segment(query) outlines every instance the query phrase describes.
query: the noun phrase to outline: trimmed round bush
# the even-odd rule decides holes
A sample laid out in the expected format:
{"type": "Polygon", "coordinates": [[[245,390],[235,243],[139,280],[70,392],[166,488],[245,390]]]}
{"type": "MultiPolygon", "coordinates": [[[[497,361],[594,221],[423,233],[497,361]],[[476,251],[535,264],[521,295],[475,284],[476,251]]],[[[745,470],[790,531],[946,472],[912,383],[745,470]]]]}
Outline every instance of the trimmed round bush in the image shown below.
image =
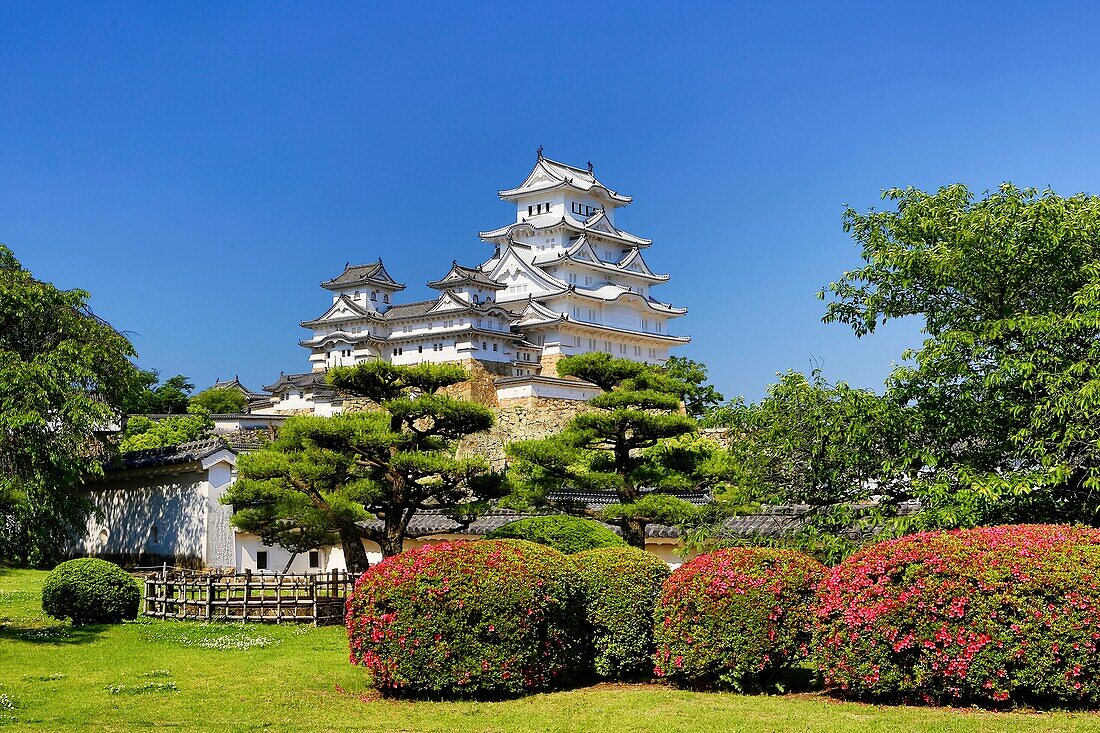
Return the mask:
{"type": "Polygon", "coordinates": [[[585,605],[587,619],[592,631],[594,671],[602,677],[616,679],[632,678],[652,673],[653,637],[653,613],[664,581],[668,578],[670,571],[666,563],[651,553],[631,547],[606,547],[582,552],[573,556],[584,580],[586,598],[585,605]]]}
{"type": "Polygon", "coordinates": [[[825,568],[813,558],[792,550],[765,548],[736,548],[700,555],[674,571],[665,584],[655,614],[656,674],[682,686],[696,688],[763,689],[775,684],[782,673],[805,657],[812,632],[812,598],[815,587],[825,575],[825,568]]]}
{"type": "Polygon", "coordinates": [[[1100,699],[1100,529],[1054,525],[1017,525],[918,534],[876,544],[853,555],[832,570],[819,591],[814,655],[829,687],[842,694],[867,699],[1001,707],[1019,703],[1041,706],[1096,706],[1100,699]]]}
{"type": "Polygon", "coordinates": [[[628,544],[605,525],[595,521],[566,515],[550,515],[526,518],[510,522],[487,534],[483,539],[521,539],[549,546],[566,554],[570,554],[605,547],[624,547],[628,544]]]}
{"type": "Polygon", "coordinates": [[[566,685],[582,671],[587,638],[583,607],[583,587],[574,563],[561,553],[543,545],[516,540],[448,542],[418,548],[384,560],[360,576],[347,605],[346,624],[350,642],[351,662],[369,669],[375,687],[386,694],[426,698],[497,698],[566,685]]]}
{"type": "Polygon", "coordinates": [[[136,618],[141,600],[141,590],[137,581],[116,564],[95,558],[83,558],[66,561],[56,566],[46,578],[42,591],[42,609],[47,615],[60,620],[69,619],[75,625],[115,623],[136,618]]]}

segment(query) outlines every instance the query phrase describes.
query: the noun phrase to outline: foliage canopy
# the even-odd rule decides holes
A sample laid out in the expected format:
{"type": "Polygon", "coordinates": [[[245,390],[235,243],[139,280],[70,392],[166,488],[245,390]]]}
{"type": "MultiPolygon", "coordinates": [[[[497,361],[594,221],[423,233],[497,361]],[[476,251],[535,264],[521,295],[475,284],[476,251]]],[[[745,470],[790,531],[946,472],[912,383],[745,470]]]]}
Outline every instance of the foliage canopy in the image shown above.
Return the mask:
{"type": "Polygon", "coordinates": [[[888,320],[913,316],[922,319],[926,338],[921,348],[907,352],[887,384],[887,394],[895,403],[913,406],[923,442],[909,446],[909,459],[924,464],[914,484],[928,510],[921,521],[930,526],[955,526],[994,521],[1100,521],[1100,199],[1082,194],[1068,197],[1005,185],[977,200],[965,186],[953,185],[929,193],[912,188],[888,190],[883,197],[897,205],[895,211],[845,212],[845,228],[861,246],[864,266],[846,273],[821,294],[829,299],[825,320],[849,325],[858,337],[866,335],[888,320]]]}
{"type": "Polygon", "coordinates": [[[408,368],[376,361],[353,367],[335,368],[328,373],[331,383],[345,391],[371,398],[378,409],[327,417],[303,416],[288,419],[275,441],[255,453],[239,457],[239,478],[222,500],[234,506],[233,525],[259,535],[267,544],[278,543],[295,553],[340,541],[350,570],[363,571],[368,565],[362,539],[376,541],[385,557],[401,552],[409,523],[417,509],[443,509],[462,522],[472,520],[485,506],[484,502],[499,495],[501,483],[481,457],[455,458],[453,441],[492,426],[493,413],[483,406],[442,395],[438,390],[466,379],[466,371],[455,365],[423,364],[408,368]]]}
{"type": "MultiPolygon", "coordinates": [[[[558,373],[592,382],[606,391],[588,402],[592,410],[575,416],[561,433],[542,439],[517,442],[507,446],[518,496],[537,506],[550,504],[571,511],[588,511],[585,507],[571,505],[568,500],[554,499],[554,491],[612,491],[619,501],[600,515],[617,521],[629,545],[644,549],[646,524],[653,522],[679,523],[695,511],[691,504],[668,494],[673,490],[700,486],[712,477],[699,470],[705,462],[661,460],[671,455],[657,448],[662,442],[695,432],[695,421],[680,411],[680,396],[687,387],[658,367],[613,357],[607,353],[594,352],[563,358],[558,364],[558,373]]],[[[691,452],[678,454],[681,459],[691,452]]]]}
{"type": "Polygon", "coordinates": [[[135,353],[128,339],[90,311],[87,291],[64,291],[38,280],[19,263],[10,249],[0,244],[0,558],[16,563],[51,564],[68,544],[83,532],[89,505],[79,492],[86,477],[100,473],[112,447],[102,437],[139,384],[139,373],[130,360],[135,353]]]}

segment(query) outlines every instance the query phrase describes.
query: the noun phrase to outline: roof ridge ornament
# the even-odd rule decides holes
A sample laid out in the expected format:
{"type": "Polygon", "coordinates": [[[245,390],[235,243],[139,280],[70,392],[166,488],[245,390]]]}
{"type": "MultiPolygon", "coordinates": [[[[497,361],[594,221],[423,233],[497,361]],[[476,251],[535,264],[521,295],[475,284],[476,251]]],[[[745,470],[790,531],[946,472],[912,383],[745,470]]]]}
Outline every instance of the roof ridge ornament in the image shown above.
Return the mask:
{"type": "Polygon", "coordinates": [[[543,151],[544,149],[542,145],[539,145],[536,152],[537,152],[537,159],[541,160],[544,156],[543,155],[543,151]]]}
{"type": "Polygon", "coordinates": [[[593,163],[590,159],[587,163],[587,169],[590,174],[592,174],[594,169],[593,163]]]}

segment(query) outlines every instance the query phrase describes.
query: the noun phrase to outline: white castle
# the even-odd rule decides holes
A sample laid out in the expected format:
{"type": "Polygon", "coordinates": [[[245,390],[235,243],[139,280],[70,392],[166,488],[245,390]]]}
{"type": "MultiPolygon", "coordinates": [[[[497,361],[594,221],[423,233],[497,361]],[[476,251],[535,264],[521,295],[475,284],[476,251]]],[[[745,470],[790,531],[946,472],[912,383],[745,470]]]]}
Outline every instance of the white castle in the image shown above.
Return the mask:
{"type": "Polygon", "coordinates": [[[319,317],[300,323],[313,334],[299,344],[310,351],[311,372],[283,376],[265,389],[273,394],[271,409],[277,412],[308,411],[326,413],[339,410],[338,401],[323,382],[326,369],[381,359],[398,365],[426,362],[477,363],[493,376],[499,399],[533,396],[586,399],[596,394],[593,385],[557,377],[556,362],[563,356],[599,351],[641,362],[664,363],[671,347],[689,342],[688,337],[671,335],[668,322],[687,313],[652,296],[652,289],[668,281],[669,276],[652,272],[642,254],[653,242],[615,227],[615,211],[633,201],[598,181],[591,165],[579,168],[545,158],[540,147],[534,168],[519,186],[498,192],[501,199],[516,205],[516,221],[478,236],[493,247],[492,256],[475,268],[454,263],[443,277],[427,284],[440,293],[436,299],[406,303],[395,302],[404,285],[394,280],[381,261],[345,267],[344,272],[320,285],[332,293],[331,305],[319,317]]]}

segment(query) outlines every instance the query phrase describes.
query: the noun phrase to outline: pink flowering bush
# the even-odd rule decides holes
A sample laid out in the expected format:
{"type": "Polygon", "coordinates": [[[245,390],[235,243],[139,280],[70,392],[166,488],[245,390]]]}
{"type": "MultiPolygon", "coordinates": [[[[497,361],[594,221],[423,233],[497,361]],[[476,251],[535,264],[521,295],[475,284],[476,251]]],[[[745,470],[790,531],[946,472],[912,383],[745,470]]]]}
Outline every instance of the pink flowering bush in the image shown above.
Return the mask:
{"type": "Polygon", "coordinates": [[[917,701],[942,704],[1095,706],[1100,699],[1100,530],[1056,525],[1021,525],[918,534],[876,544],[857,553],[833,569],[820,588],[816,612],[820,623],[814,639],[815,658],[829,687],[847,696],[894,701],[917,701]]]}
{"type": "Polygon", "coordinates": [[[826,569],[813,558],[792,550],[761,548],[735,548],[698,556],[674,571],[665,584],[655,614],[655,674],[683,686],[744,690],[765,688],[774,684],[781,673],[804,658],[812,627],[811,602],[814,588],[823,577],[826,569]]]}
{"type": "Polygon", "coordinates": [[[570,558],[546,546],[519,540],[442,543],[411,550],[383,561],[360,576],[347,603],[346,623],[352,663],[369,669],[376,687],[385,694],[437,698],[467,697],[491,698],[562,686],[584,670],[588,639],[583,602],[583,585],[570,558]]]}

